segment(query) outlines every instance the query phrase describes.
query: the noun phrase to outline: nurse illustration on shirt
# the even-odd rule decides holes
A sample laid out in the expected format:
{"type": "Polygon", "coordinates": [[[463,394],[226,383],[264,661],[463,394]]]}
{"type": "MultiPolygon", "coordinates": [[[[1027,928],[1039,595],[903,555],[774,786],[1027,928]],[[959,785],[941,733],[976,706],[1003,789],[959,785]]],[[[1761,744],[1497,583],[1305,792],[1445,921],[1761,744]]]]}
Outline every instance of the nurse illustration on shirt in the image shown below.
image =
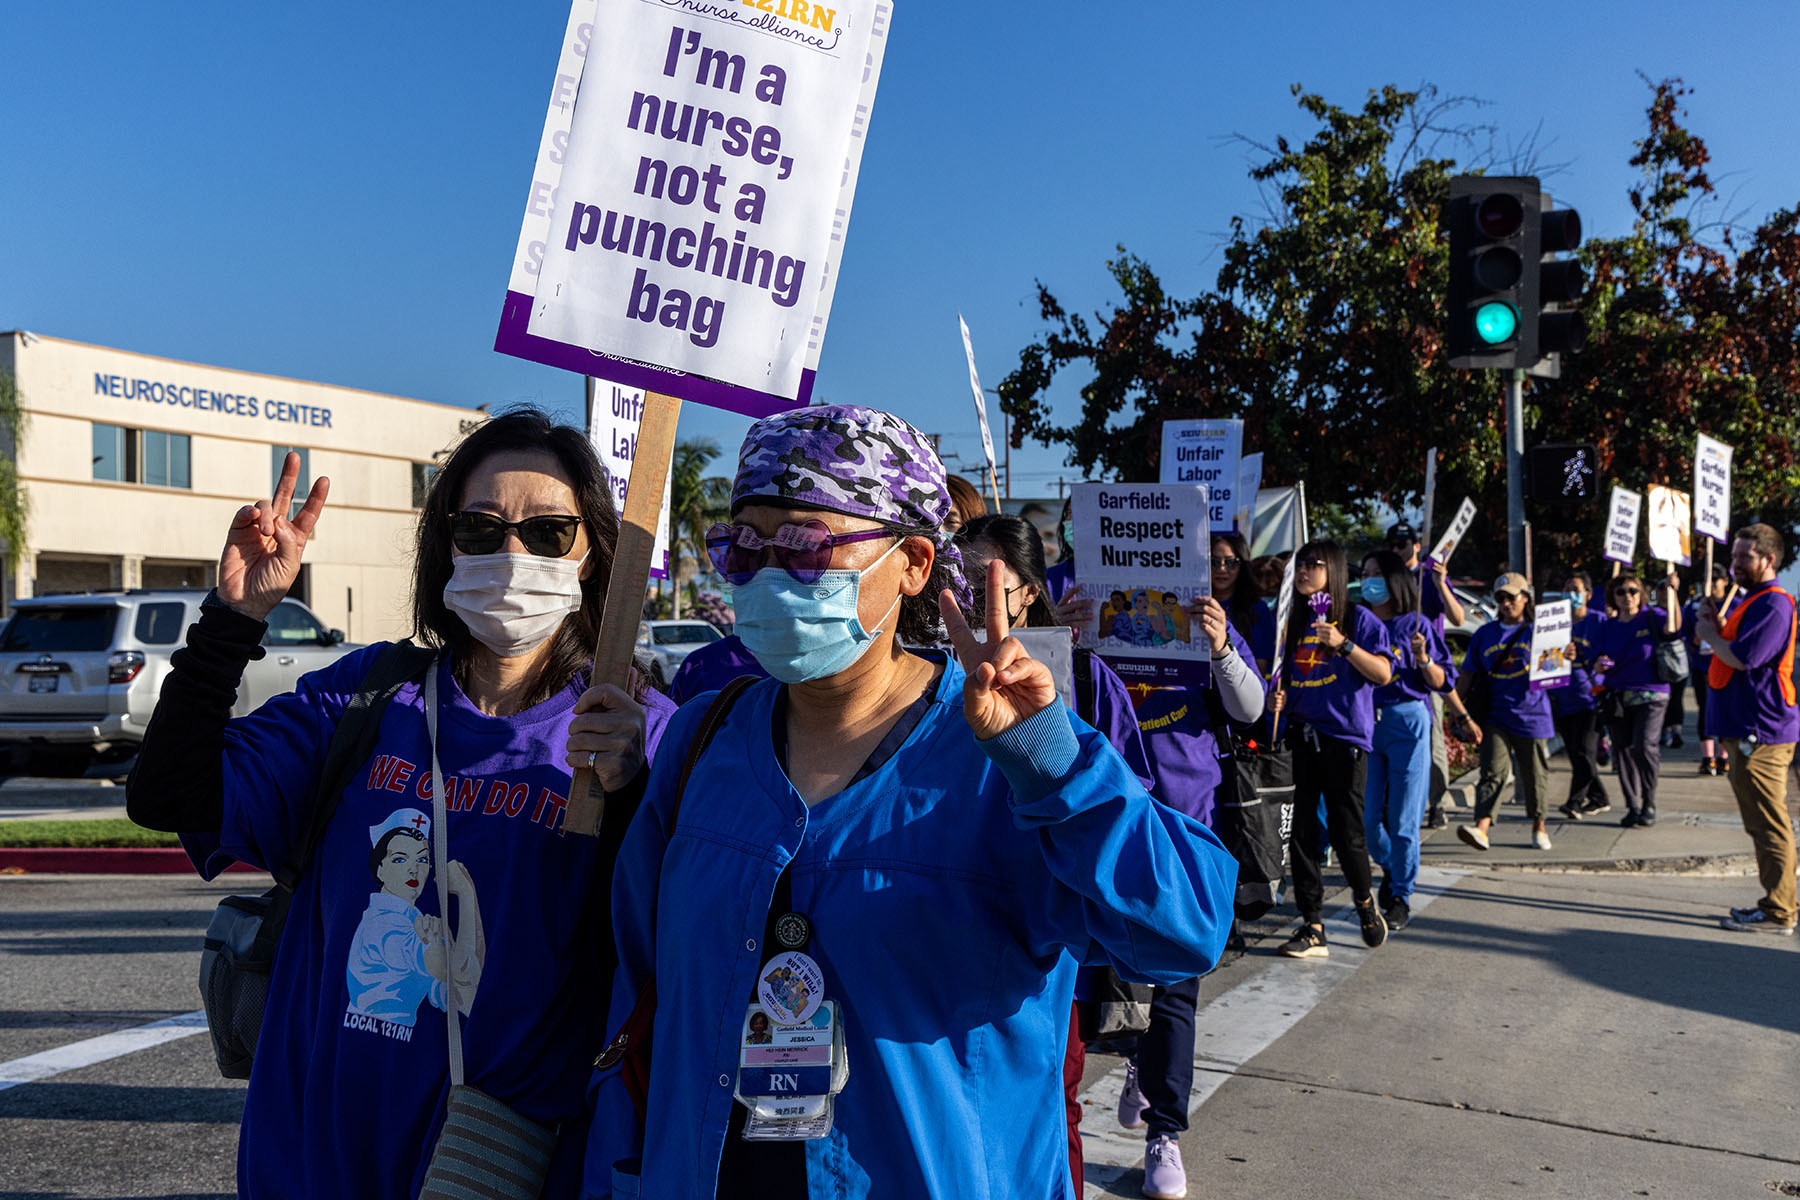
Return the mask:
{"type": "MultiPolygon", "coordinates": [[[[346,968],[350,1012],[411,1028],[423,999],[442,1011],[447,1004],[445,932],[439,917],[419,912],[416,905],[431,877],[430,818],[417,809],[399,809],[371,829],[370,871],[379,889],[371,897],[352,940],[346,968]]],[[[461,932],[451,938],[448,955],[465,1016],[472,1004],[485,956],[485,943],[473,881],[461,863],[452,859],[447,868],[449,891],[456,899],[461,932]]]]}

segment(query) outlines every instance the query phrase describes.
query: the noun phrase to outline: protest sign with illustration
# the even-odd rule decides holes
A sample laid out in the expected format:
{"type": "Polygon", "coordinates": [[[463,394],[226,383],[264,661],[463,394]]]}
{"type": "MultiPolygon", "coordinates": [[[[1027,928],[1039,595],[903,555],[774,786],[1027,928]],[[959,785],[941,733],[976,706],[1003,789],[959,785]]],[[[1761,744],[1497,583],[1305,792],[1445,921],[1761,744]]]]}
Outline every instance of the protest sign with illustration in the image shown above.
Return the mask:
{"type": "Polygon", "coordinates": [[[1529,689],[1535,691],[1548,690],[1566,686],[1570,683],[1573,658],[1572,601],[1558,600],[1537,604],[1531,635],[1531,661],[1528,678],[1529,689]]]}
{"type": "Polygon", "coordinates": [[[1081,632],[1081,645],[1096,649],[1128,686],[1205,686],[1211,647],[1197,620],[1190,619],[1187,606],[1211,594],[1209,500],[1205,485],[1133,484],[1080,484],[1073,489],[1072,522],[1079,551],[1082,592],[1095,602],[1093,614],[1081,632]]]}
{"type": "Polygon", "coordinates": [[[1692,526],[1689,494],[1663,485],[1651,485],[1648,490],[1649,509],[1648,538],[1650,553],[1655,558],[1683,566],[1691,566],[1691,544],[1692,526]]]}
{"type": "Polygon", "coordinates": [[[1428,561],[1447,565],[1451,556],[1471,527],[1477,511],[1472,499],[1464,498],[1446,532],[1433,548],[1428,557],[1428,561]]]}
{"type": "Polygon", "coordinates": [[[1167,484],[1204,484],[1208,491],[1209,503],[1207,517],[1211,528],[1225,529],[1231,525],[1236,515],[1244,421],[1236,419],[1217,420],[1169,420],[1162,423],[1161,482],[1167,484]]]}
{"type": "Polygon", "coordinates": [[[891,0],[841,0],[837,7],[797,5],[750,20],[717,6],[667,6],[635,0],[575,0],[495,349],[664,394],[757,416],[807,402],[817,365],[886,39],[891,0]]]}
{"type": "Polygon", "coordinates": [[[1694,508],[1693,512],[1694,528],[1700,534],[1722,544],[1730,538],[1732,447],[1704,434],[1699,434],[1695,458],[1694,508]]]}
{"type": "MultiPolygon", "coordinates": [[[[616,508],[623,513],[638,442],[638,433],[645,403],[644,391],[593,379],[592,406],[589,415],[589,437],[607,473],[616,508]]],[[[669,519],[671,481],[665,477],[660,516],[651,561],[651,578],[667,578],[669,571],[670,524],[669,519]]]]}
{"type": "Polygon", "coordinates": [[[1604,558],[1627,566],[1634,562],[1643,501],[1641,493],[1613,486],[1605,535],[1604,558]]]}

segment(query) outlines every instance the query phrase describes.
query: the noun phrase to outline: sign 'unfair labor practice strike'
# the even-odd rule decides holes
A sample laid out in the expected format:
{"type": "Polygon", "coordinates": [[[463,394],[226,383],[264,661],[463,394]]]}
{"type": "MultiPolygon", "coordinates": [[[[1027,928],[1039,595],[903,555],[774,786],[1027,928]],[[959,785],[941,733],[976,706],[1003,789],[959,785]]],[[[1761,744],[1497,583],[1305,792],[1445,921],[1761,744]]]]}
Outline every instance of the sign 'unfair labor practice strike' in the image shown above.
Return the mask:
{"type": "Polygon", "coordinates": [[[634,387],[757,416],[809,402],[893,5],[886,0],[841,0],[833,6],[799,0],[575,0],[548,114],[495,349],[634,387]]]}
{"type": "Polygon", "coordinates": [[[1195,484],[1081,484],[1072,489],[1073,543],[1079,547],[1082,591],[1095,601],[1095,614],[1081,632],[1080,645],[1097,650],[1127,685],[1200,687],[1206,684],[1211,649],[1199,622],[1188,614],[1187,606],[1211,593],[1208,488],[1195,484]]]}

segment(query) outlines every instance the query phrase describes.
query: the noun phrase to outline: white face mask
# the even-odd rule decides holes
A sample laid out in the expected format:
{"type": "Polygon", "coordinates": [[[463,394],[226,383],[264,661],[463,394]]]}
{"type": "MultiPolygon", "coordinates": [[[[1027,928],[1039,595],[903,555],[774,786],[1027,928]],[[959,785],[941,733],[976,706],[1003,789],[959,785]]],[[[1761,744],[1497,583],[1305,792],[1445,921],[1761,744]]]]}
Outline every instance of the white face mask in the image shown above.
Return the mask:
{"type": "Polygon", "coordinates": [[[578,610],[582,601],[580,571],[586,561],[521,554],[498,553],[483,555],[462,555],[454,557],[452,576],[442,593],[447,607],[463,620],[473,637],[501,657],[517,657],[532,653],[555,633],[566,616],[578,610]]]}

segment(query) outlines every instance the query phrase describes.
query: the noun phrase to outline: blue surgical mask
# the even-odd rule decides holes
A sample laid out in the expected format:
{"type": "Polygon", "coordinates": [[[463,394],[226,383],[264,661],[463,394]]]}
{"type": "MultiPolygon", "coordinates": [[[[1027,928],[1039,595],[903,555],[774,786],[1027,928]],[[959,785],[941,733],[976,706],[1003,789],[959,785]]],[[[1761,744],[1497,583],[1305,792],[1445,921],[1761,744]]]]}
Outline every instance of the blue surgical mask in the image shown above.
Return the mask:
{"type": "MultiPolygon", "coordinates": [[[[732,601],[736,616],[734,631],[759,664],[775,679],[790,684],[822,679],[846,670],[862,656],[882,630],[864,630],[857,613],[861,580],[899,546],[898,542],[864,570],[826,570],[812,584],[801,583],[781,567],[763,567],[746,583],[732,587],[732,601]]],[[[900,595],[882,618],[883,622],[900,602],[900,595]]]]}
{"type": "Polygon", "coordinates": [[[1390,589],[1384,577],[1377,576],[1364,578],[1361,585],[1361,597],[1367,603],[1377,605],[1387,603],[1391,598],[1390,589]]]}

